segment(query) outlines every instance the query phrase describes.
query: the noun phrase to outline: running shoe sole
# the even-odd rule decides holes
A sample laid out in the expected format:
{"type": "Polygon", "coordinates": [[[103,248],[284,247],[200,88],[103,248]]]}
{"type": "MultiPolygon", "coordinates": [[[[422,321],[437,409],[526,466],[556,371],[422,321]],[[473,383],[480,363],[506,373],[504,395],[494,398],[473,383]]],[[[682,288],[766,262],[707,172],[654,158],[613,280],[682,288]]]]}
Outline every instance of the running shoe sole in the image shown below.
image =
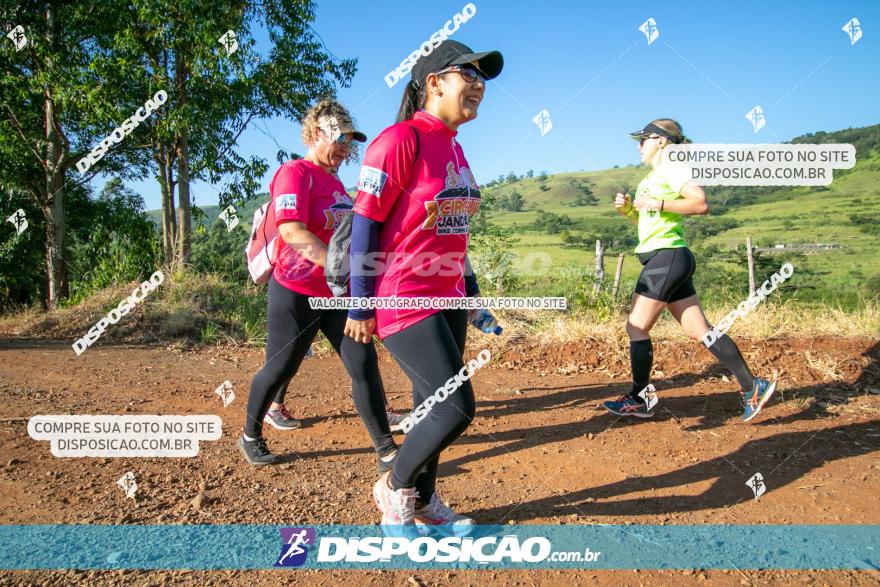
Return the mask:
{"type": "Polygon", "coordinates": [[[453,524],[426,524],[416,520],[415,525],[422,535],[431,535],[443,537],[465,537],[471,535],[476,528],[476,524],[461,524],[457,525],[453,524]]]}
{"type": "Polygon", "coordinates": [[[293,420],[296,422],[295,425],[285,426],[278,425],[274,420],[274,419],[266,417],[263,422],[268,424],[274,428],[280,430],[290,430],[299,429],[302,427],[302,423],[297,420],[293,420]]]}
{"type": "Polygon", "coordinates": [[[757,407],[751,415],[747,419],[743,419],[743,423],[748,422],[756,416],[757,416],[764,406],[769,400],[775,391],[777,383],[776,381],[771,381],[768,389],[759,403],[757,407]]]}
{"type": "Polygon", "coordinates": [[[602,405],[611,413],[622,417],[629,416],[633,416],[644,419],[651,418],[654,414],[653,410],[645,412],[637,412],[633,411],[627,412],[620,412],[613,409],[609,407],[605,404],[602,405]]]}

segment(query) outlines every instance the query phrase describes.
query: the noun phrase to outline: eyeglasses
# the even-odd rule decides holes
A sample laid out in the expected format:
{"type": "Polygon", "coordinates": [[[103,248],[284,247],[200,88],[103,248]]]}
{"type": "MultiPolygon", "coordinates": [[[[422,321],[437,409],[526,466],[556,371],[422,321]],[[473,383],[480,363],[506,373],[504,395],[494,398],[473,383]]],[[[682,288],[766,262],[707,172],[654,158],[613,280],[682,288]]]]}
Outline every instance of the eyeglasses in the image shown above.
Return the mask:
{"type": "MultiPolygon", "coordinates": [[[[353,140],[353,136],[348,133],[340,133],[339,135],[333,142],[338,145],[350,146],[353,140]]],[[[323,128],[321,129],[329,138],[333,135],[327,130],[323,128]]]]}
{"type": "Polygon", "coordinates": [[[469,83],[473,83],[480,79],[485,80],[481,72],[472,67],[454,66],[436,73],[440,75],[451,72],[456,72],[460,73],[465,81],[469,83]]]}
{"type": "Polygon", "coordinates": [[[652,135],[650,136],[643,136],[640,140],[640,146],[642,146],[646,140],[652,139],[656,139],[663,138],[657,135],[652,135]]]}

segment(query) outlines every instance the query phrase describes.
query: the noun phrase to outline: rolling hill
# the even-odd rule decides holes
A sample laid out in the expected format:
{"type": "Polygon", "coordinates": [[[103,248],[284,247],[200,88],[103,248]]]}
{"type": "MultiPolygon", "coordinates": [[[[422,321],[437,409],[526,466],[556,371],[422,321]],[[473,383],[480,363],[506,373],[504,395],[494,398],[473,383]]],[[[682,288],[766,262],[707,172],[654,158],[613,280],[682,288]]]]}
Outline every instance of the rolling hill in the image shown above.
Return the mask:
{"type": "MultiPolygon", "coordinates": [[[[791,143],[851,143],[857,147],[857,162],[853,170],[837,170],[829,187],[732,188],[706,187],[711,210],[708,216],[687,219],[686,237],[697,252],[704,279],[709,265],[742,272],[741,261],[730,257],[733,250],[742,249],[749,234],[756,246],[772,249],[779,244],[831,243],[840,246],[831,250],[819,250],[806,254],[785,249],[768,251],[773,257],[765,266],[791,259],[802,290],[811,291],[810,298],[853,305],[860,297],[880,290],[880,136],[880,125],[796,136],[791,143]]],[[[519,178],[513,181],[490,182],[483,187],[488,222],[509,230],[518,239],[512,251],[522,256],[536,252],[547,253],[551,259],[550,276],[522,277],[522,290],[533,295],[562,295],[561,282],[574,276],[581,281],[594,264],[595,239],[600,238],[606,243],[606,272],[613,273],[616,254],[627,253],[623,271],[624,281],[635,279],[641,267],[630,253],[634,245],[635,227],[626,223],[613,209],[612,198],[617,191],[633,191],[639,180],[648,173],[648,166],[634,165],[604,170],[519,178]],[[514,195],[523,202],[518,212],[499,208],[514,195]]],[[[237,210],[243,229],[249,231],[253,211],[268,198],[266,192],[237,210]]],[[[200,223],[209,226],[218,220],[220,207],[205,205],[200,223]]],[[[147,212],[158,227],[160,210],[147,212]]]]}

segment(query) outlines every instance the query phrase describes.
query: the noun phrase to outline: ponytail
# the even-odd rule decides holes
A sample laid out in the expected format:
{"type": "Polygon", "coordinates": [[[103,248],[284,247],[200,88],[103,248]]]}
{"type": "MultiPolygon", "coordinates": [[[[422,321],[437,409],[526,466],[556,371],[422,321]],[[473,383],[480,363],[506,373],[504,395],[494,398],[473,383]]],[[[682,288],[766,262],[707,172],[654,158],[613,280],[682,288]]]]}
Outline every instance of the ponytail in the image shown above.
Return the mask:
{"type": "Polygon", "coordinates": [[[411,79],[405,86],[396,120],[396,124],[411,119],[424,102],[425,97],[424,88],[420,89],[415,81],[411,79]]]}

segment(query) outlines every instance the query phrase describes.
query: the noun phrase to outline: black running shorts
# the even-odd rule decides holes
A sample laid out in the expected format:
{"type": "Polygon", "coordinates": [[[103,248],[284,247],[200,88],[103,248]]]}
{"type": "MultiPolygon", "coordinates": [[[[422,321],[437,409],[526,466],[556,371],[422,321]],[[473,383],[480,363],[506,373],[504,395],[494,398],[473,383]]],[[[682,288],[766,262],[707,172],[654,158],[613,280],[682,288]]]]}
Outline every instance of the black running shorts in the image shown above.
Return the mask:
{"type": "Polygon", "coordinates": [[[696,265],[694,257],[690,250],[685,247],[659,249],[638,255],[643,268],[635,286],[635,293],[653,299],[669,303],[681,300],[696,294],[692,279],[696,265]]]}

